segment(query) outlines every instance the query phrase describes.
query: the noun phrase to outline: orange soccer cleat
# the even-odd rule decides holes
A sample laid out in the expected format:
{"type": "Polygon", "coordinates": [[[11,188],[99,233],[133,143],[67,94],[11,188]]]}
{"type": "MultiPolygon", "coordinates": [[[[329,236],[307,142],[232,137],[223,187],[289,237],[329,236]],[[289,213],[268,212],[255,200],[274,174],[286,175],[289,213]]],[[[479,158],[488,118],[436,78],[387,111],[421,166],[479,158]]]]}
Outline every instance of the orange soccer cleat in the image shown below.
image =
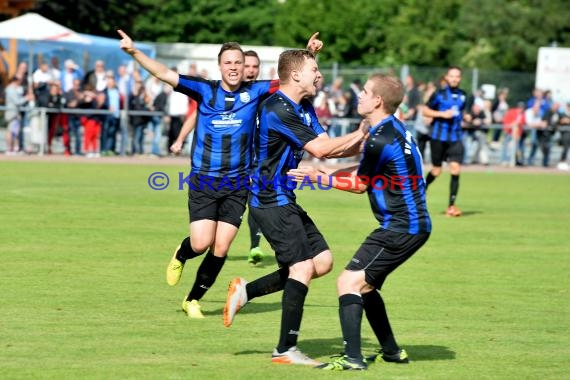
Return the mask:
{"type": "Polygon", "coordinates": [[[461,210],[454,205],[450,205],[447,210],[446,213],[447,216],[452,217],[458,217],[462,215],[462,214],[461,210]]]}

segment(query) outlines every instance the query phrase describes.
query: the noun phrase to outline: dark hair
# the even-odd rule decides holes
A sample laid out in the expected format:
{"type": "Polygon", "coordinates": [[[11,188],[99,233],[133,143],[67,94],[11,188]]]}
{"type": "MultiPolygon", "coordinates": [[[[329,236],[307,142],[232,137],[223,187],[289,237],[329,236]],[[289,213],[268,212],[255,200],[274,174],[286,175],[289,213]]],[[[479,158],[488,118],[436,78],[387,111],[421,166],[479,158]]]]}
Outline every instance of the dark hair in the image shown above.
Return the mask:
{"type": "Polygon", "coordinates": [[[288,80],[290,73],[294,70],[300,70],[303,66],[306,59],[315,59],[315,57],[310,51],[302,49],[295,50],[287,50],[281,53],[279,57],[278,66],[278,75],[280,80],[284,83],[288,80]]]}
{"type": "Polygon", "coordinates": [[[461,73],[462,71],[461,67],[454,65],[452,65],[448,67],[447,72],[448,72],[455,69],[455,70],[459,70],[461,73]]]}
{"type": "Polygon", "coordinates": [[[403,99],[405,92],[402,82],[397,77],[392,76],[379,73],[377,74],[372,74],[368,79],[373,82],[372,93],[382,97],[384,104],[384,109],[387,113],[392,114],[397,110],[403,99]]]}
{"type": "Polygon", "coordinates": [[[218,63],[221,63],[221,56],[225,51],[230,50],[236,50],[241,52],[243,57],[244,53],[239,43],[235,42],[227,42],[222,45],[222,46],[219,52],[218,57],[218,63]]]}
{"type": "Polygon", "coordinates": [[[244,56],[248,56],[258,58],[256,59],[260,60],[258,55],[256,51],[252,50],[248,50],[243,52],[244,56]]]}

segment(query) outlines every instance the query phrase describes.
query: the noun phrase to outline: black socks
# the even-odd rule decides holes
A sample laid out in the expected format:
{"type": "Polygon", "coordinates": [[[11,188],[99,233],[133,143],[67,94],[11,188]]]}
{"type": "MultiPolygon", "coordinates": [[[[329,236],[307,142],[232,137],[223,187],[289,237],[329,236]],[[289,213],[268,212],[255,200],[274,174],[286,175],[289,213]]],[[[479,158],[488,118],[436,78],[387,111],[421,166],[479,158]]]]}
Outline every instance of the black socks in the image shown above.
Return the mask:
{"type": "Polygon", "coordinates": [[[384,354],[391,355],[399,353],[399,347],[396,342],[390,325],[384,303],[378,291],[374,290],[362,295],[364,309],[369,323],[381,346],[384,354]]]}
{"type": "Polygon", "coordinates": [[[352,294],[346,294],[339,297],[339,314],[340,320],[344,343],[344,351],[347,356],[354,359],[362,360],[363,358],[361,352],[361,325],[363,310],[363,301],[360,295],[352,294]]]}
{"type": "Polygon", "coordinates": [[[276,292],[284,289],[289,273],[289,268],[285,266],[278,270],[268,274],[251,282],[246,285],[246,289],[248,300],[261,296],[276,292]]]}
{"type": "Polygon", "coordinates": [[[459,175],[451,175],[450,187],[450,191],[449,206],[451,206],[455,204],[455,202],[457,195],[459,187],[459,175]]]}
{"type": "Polygon", "coordinates": [[[436,177],[430,171],[427,176],[426,179],[426,188],[434,181],[436,177]]]}
{"type": "Polygon", "coordinates": [[[225,262],[226,257],[216,257],[210,250],[203,260],[197,272],[196,279],[192,289],[188,295],[187,300],[200,300],[209,289],[213,285],[225,262]]]}
{"type": "Polygon", "coordinates": [[[190,237],[188,236],[181,242],[180,247],[177,252],[176,254],[176,258],[184,264],[186,260],[191,259],[200,255],[204,253],[203,252],[199,253],[194,252],[191,247],[190,241],[190,237]]]}
{"type": "Polygon", "coordinates": [[[248,214],[248,223],[250,234],[250,240],[251,244],[250,249],[254,248],[259,247],[262,234],[260,229],[258,225],[251,214],[248,214]]]}
{"type": "Polygon", "coordinates": [[[304,301],[308,292],[308,287],[299,281],[289,278],[285,283],[282,301],[282,317],[281,322],[280,339],[276,350],[280,353],[287,351],[290,347],[296,346],[300,328],[303,312],[304,301]]]}

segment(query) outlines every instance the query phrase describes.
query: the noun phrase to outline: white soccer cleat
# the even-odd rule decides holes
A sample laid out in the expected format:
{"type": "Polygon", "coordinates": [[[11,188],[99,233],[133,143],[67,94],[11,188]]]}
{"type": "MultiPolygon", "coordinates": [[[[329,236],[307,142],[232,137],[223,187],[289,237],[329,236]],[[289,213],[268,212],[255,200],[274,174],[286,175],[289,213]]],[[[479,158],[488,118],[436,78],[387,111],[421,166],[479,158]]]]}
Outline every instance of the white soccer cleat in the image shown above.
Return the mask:
{"type": "Polygon", "coordinates": [[[246,289],[247,280],[238,277],[232,280],[229,285],[227,297],[223,312],[223,322],[225,327],[230,327],[236,314],[248,301],[246,289]]]}
{"type": "Polygon", "coordinates": [[[279,353],[275,348],[272,355],[272,362],[278,364],[287,364],[308,365],[315,366],[324,364],[320,362],[310,358],[299,350],[295,345],[283,353],[279,353]]]}

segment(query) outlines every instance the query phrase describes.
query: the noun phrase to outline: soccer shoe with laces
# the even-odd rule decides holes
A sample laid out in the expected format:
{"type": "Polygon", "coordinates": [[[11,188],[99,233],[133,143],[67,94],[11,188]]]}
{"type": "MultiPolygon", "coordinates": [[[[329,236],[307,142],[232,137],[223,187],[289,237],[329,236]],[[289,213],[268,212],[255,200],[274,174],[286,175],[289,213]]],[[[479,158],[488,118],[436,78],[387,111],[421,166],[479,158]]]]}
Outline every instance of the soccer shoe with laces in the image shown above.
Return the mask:
{"type": "Polygon", "coordinates": [[[390,355],[383,353],[381,348],[376,355],[373,355],[367,358],[367,361],[374,362],[378,363],[383,361],[385,362],[389,362],[401,364],[405,364],[409,363],[409,358],[407,353],[405,349],[401,349],[395,354],[390,355]]]}
{"type": "Polygon", "coordinates": [[[272,355],[272,362],[278,364],[291,364],[306,365],[310,365],[315,366],[323,364],[317,361],[310,358],[304,354],[295,346],[293,346],[283,353],[279,353],[275,348],[272,355]]]}
{"type": "Polygon", "coordinates": [[[244,279],[239,277],[232,280],[229,285],[226,303],[223,310],[223,322],[225,327],[230,327],[236,314],[248,301],[246,289],[247,281],[244,279]]]}
{"type": "Polygon", "coordinates": [[[446,215],[450,217],[458,217],[462,215],[462,213],[460,209],[453,205],[449,206],[446,212],[446,215]]]}
{"type": "Polygon", "coordinates": [[[248,257],[248,263],[255,265],[263,261],[264,255],[260,247],[255,247],[250,250],[248,257]]]}
{"type": "Polygon", "coordinates": [[[315,368],[325,370],[333,370],[337,371],[348,370],[367,370],[367,365],[365,361],[349,357],[343,354],[341,357],[331,362],[322,364],[315,367],[315,368]]]}
{"type": "Polygon", "coordinates": [[[173,286],[177,285],[181,277],[184,266],[184,264],[176,258],[177,253],[181,246],[180,244],[176,249],[171,259],[167,268],[166,277],[168,285],[173,286]]]}
{"type": "Polygon", "coordinates": [[[187,301],[189,300],[184,299],[182,305],[182,307],[183,311],[187,314],[188,318],[193,319],[203,319],[205,318],[201,311],[201,307],[198,302],[197,300],[187,301]]]}

